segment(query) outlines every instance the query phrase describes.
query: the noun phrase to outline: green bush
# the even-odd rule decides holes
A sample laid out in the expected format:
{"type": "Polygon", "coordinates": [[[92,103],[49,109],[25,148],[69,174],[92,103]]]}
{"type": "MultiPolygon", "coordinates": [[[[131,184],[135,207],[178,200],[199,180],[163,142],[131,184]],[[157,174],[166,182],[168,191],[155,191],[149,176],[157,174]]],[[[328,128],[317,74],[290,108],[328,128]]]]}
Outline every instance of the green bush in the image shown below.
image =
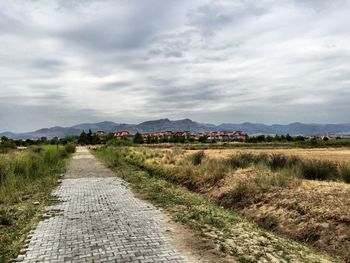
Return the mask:
{"type": "Polygon", "coordinates": [[[109,140],[106,145],[109,146],[115,146],[119,147],[118,146],[122,147],[127,146],[134,146],[133,142],[129,140],[111,139],[113,140],[109,140]]]}
{"type": "Polygon", "coordinates": [[[64,148],[65,152],[67,152],[69,154],[75,153],[76,149],[76,145],[72,143],[67,143],[69,144],[66,144],[64,148]]]}

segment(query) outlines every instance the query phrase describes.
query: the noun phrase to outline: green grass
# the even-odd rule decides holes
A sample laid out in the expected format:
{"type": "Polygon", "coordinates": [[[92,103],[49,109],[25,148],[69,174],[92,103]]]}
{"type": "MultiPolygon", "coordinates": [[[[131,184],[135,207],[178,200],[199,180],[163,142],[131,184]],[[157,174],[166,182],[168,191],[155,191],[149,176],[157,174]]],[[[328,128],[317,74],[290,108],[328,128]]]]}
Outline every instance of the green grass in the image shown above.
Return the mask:
{"type": "MultiPolygon", "coordinates": [[[[187,185],[183,178],[175,178],[177,174],[171,174],[170,170],[157,168],[153,165],[151,169],[142,165],[144,159],[131,151],[127,148],[121,147],[103,147],[95,152],[95,155],[104,162],[109,167],[115,171],[116,175],[130,183],[134,190],[140,194],[146,199],[150,200],[156,205],[162,207],[171,213],[174,219],[186,225],[194,230],[211,239],[214,243],[218,244],[218,250],[222,251],[236,259],[240,262],[256,262],[261,261],[270,262],[272,256],[282,262],[337,262],[339,261],[321,255],[306,247],[296,242],[277,236],[271,232],[263,229],[245,219],[237,213],[223,208],[219,206],[201,194],[192,192],[179,184],[187,185]],[[134,158],[129,158],[132,153],[134,158]]],[[[270,228],[274,228],[278,223],[274,217],[268,217],[265,223],[270,228]]]]}
{"type": "Polygon", "coordinates": [[[59,146],[51,146],[35,147],[22,151],[13,150],[5,154],[0,154],[0,262],[7,262],[18,254],[27,234],[39,220],[40,211],[51,202],[49,195],[51,191],[57,184],[58,178],[58,174],[63,171],[68,157],[75,150],[74,146],[70,145],[65,147],[59,146]]]}

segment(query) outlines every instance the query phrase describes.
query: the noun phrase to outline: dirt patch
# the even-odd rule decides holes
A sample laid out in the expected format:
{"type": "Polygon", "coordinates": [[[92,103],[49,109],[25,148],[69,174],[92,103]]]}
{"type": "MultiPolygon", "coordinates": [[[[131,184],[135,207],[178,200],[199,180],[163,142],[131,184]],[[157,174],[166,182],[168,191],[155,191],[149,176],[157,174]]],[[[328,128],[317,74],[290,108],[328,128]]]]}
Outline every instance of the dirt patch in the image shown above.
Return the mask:
{"type": "Polygon", "coordinates": [[[181,224],[179,224],[170,219],[172,214],[165,214],[164,216],[168,223],[169,229],[168,227],[167,235],[169,236],[172,243],[181,253],[185,255],[191,260],[203,263],[221,262],[222,263],[237,263],[239,262],[220,250],[220,244],[216,244],[214,240],[207,236],[201,235],[187,227],[181,224]]]}

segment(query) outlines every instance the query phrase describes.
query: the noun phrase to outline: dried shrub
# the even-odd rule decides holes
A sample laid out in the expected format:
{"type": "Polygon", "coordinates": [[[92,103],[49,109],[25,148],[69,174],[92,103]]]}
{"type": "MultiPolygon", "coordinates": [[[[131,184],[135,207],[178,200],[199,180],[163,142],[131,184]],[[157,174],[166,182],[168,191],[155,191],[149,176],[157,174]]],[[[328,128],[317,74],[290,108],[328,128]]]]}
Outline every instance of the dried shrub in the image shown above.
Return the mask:
{"type": "Polygon", "coordinates": [[[195,153],[194,153],[191,158],[192,160],[192,164],[196,166],[201,164],[203,160],[205,157],[205,153],[204,151],[200,151],[195,153]]]}

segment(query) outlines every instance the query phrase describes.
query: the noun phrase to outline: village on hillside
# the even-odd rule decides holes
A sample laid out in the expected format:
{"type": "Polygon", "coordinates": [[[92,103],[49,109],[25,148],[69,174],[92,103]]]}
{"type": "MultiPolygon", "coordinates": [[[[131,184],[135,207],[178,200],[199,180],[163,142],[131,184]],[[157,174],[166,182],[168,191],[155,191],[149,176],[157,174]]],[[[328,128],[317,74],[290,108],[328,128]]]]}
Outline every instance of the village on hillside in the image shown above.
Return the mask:
{"type": "MultiPolygon", "coordinates": [[[[133,140],[136,135],[137,134],[141,135],[144,143],[155,143],[170,142],[193,141],[203,142],[206,141],[244,141],[248,138],[247,134],[241,131],[217,131],[211,132],[207,131],[201,132],[179,131],[175,132],[171,131],[165,131],[142,133],[132,133],[128,131],[124,130],[125,131],[119,131],[112,133],[114,138],[124,140],[133,140]]],[[[96,131],[94,134],[102,139],[108,135],[108,133],[103,131],[96,131]]]]}

